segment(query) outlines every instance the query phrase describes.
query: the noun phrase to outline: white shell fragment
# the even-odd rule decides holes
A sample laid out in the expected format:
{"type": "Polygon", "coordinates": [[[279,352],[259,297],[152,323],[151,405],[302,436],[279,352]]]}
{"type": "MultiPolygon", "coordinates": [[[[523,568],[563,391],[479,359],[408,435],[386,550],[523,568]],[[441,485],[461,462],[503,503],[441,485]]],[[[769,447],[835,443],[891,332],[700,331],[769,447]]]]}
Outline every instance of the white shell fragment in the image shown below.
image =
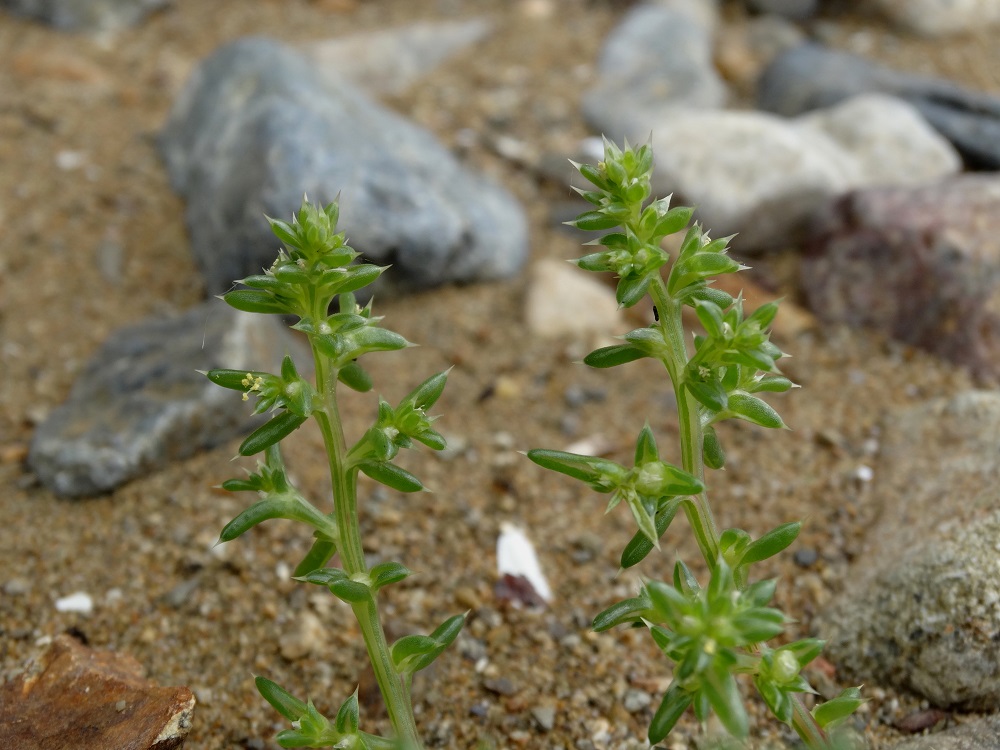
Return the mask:
{"type": "Polygon", "coordinates": [[[502,523],[496,547],[498,576],[502,579],[506,576],[521,577],[531,584],[538,596],[547,602],[551,601],[552,595],[549,585],[543,574],[533,545],[521,529],[511,523],[502,523]]]}
{"type": "Polygon", "coordinates": [[[93,609],[93,600],[91,596],[84,592],[76,592],[56,600],[55,605],[58,612],[75,612],[89,614],[93,609]]]}

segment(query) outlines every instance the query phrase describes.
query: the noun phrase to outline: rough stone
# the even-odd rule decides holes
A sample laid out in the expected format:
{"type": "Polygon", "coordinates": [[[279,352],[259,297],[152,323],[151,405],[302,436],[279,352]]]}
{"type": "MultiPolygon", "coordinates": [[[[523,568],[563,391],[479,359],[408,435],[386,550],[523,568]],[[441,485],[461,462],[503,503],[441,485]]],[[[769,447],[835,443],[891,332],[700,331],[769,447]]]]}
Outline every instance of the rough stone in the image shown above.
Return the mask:
{"type": "Polygon", "coordinates": [[[652,123],[657,123],[674,108],[717,108],[723,106],[727,97],[725,85],[715,69],[712,61],[714,16],[699,11],[712,5],[702,3],[702,8],[693,8],[689,2],[639,4],[628,12],[606,41],[598,63],[598,84],[584,94],[582,105],[584,116],[591,127],[619,143],[624,136],[640,143],[648,137],[652,123]]]}
{"type": "Polygon", "coordinates": [[[870,531],[866,546],[846,577],[846,589],[821,616],[818,628],[828,640],[827,655],[847,681],[870,680],[921,694],[937,707],[967,710],[993,710],[1000,701],[1000,562],[996,540],[1000,538],[1000,498],[996,491],[1000,477],[1000,393],[970,390],[951,399],[939,399],[890,416],[883,428],[882,451],[869,500],[877,505],[880,516],[870,531]]]}
{"type": "Polygon", "coordinates": [[[964,365],[985,380],[995,380],[1000,371],[1000,183],[996,175],[966,175],[914,189],[892,188],[860,190],[828,203],[816,212],[806,240],[800,282],[807,304],[822,320],[877,328],[898,339],[964,365]]]}
{"type": "Polygon", "coordinates": [[[857,97],[829,110],[789,120],[766,113],[735,111],[675,112],[653,130],[652,142],[656,155],[653,191],[660,194],[675,193],[680,201],[698,206],[698,217],[718,236],[740,232],[740,250],[745,252],[793,242],[806,218],[829,198],[856,187],[877,184],[913,184],[956,172],[961,164],[951,149],[904,103],[886,96],[857,97]]]}
{"type": "Polygon", "coordinates": [[[95,353],[73,385],[68,401],[53,411],[35,431],[27,462],[46,486],[62,496],[79,496],[107,492],[153,468],[215,446],[257,424],[232,391],[217,387],[196,371],[217,367],[278,371],[282,357],[298,344],[276,318],[237,312],[216,299],[172,319],[153,318],[120,330],[95,353]]]}
{"type": "Polygon", "coordinates": [[[151,12],[168,4],[170,0],[0,0],[0,7],[12,13],[37,19],[62,30],[104,31],[136,25],[151,12]]]}
{"type": "Polygon", "coordinates": [[[935,37],[978,30],[1000,23],[1000,1],[996,0],[876,0],[874,4],[889,21],[904,30],[929,37],[935,37]]]}
{"type": "Polygon", "coordinates": [[[543,337],[576,336],[610,336],[623,329],[622,319],[613,288],[568,263],[555,260],[540,260],[532,267],[525,303],[525,316],[529,329],[536,335],[543,337]]]}
{"type": "Polygon", "coordinates": [[[112,747],[133,750],[174,750],[182,746],[191,724],[196,699],[187,687],[160,687],[144,678],[142,666],[129,655],[91,650],[69,636],[60,634],[36,662],[23,673],[0,687],[0,747],[39,750],[107,750],[112,747]]]}
{"type": "Polygon", "coordinates": [[[933,127],[952,143],[971,168],[989,170],[1000,170],[1000,98],[979,92],[970,91],[945,79],[910,74],[879,65],[849,53],[830,50],[818,44],[808,43],[789,50],[776,57],[760,78],[757,96],[758,106],[764,110],[787,116],[794,116],[809,110],[831,106],[847,98],[869,92],[880,92],[901,98],[915,107],[933,127]]]}
{"type": "Polygon", "coordinates": [[[918,737],[897,742],[891,745],[891,750],[1000,750],[1000,716],[992,716],[965,722],[952,728],[918,737]]]}
{"type": "Polygon", "coordinates": [[[276,243],[262,214],[288,218],[306,192],[313,201],[330,202],[343,189],[340,224],[352,246],[373,262],[393,265],[381,281],[408,288],[425,288],[444,283],[503,278],[518,272],[527,254],[527,230],[523,210],[506,190],[470,172],[428,132],[375,103],[349,84],[323,79],[305,57],[278,42],[264,38],[246,38],[222,47],[197,69],[173,109],[159,142],[173,185],[187,200],[186,219],[195,253],[210,293],[227,289],[233,280],[257,272],[273,262],[276,243]]]}
{"type": "Polygon", "coordinates": [[[335,82],[345,77],[367,92],[383,94],[398,94],[446,60],[489,35],[493,26],[483,18],[463,21],[419,22],[402,27],[357,34],[309,43],[301,49],[324,77],[335,82]]]}

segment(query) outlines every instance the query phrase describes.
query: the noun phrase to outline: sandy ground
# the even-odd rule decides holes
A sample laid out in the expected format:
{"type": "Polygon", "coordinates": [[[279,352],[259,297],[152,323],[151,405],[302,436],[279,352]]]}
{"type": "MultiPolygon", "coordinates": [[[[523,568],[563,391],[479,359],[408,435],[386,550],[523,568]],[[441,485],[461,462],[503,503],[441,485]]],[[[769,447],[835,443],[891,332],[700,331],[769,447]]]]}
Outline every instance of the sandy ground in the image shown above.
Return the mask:
{"type": "MultiPolygon", "coordinates": [[[[0,675],[12,675],[49,637],[72,629],[96,647],[129,652],[162,684],[188,684],[200,701],[187,746],[195,750],[272,747],[279,718],[254,692],[250,673],[265,674],[332,711],[360,680],[367,729],[384,727],[384,718],[362,666],[360,639],[346,609],[324,592],[287,581],[287,569],[309,544],[305,531],[272,521],[235,544],[212,550],[218,531],[247,501],[211,488],[239,471],[230,460],[237,442],[130,483],[111,496],[81,501],[57,500],[22,465],[34,425],[62,401],[89,356],[120,324],[187,309],[203,294],[186,242],[181,203],[170,190],[152,140],[189,70],[220,43],[252,32],[305,41],[424,18],[492,17],[496,34],[390,103],[462,150],[467,163],[502,180],[529,208],[534,258],[570,258],[580,253],[575,239],[553,229],[547,213],[569,193],[500,157],[468,132],[511,136],[542,152],[564,150],[586,132],[577,110],[578,88],[591,79],[599,43],[626,5],[593,0],[408,2],[181,0],[137,29],[97,38],[64,34],[0,15],[0,360],[0,675]],[[97,604],[91,615],[56,612],[54,599],[76,591],[90,592],[97,604]],[[308,657],[287,658],[289,641],[313,649],[308,657]]],[[[405,461],[435,492],[405,497],[364,485],[363,524],[371,555],[400,560],[421,574],[384,596],[388,627],[397,634],[430,629],[451,613],[471,609],[466,636],[416,683],[419,718],[430,747],[588,747],[639,748],[653,708],[625,711],[622,699],[632,690],[659,697],[670,676],[665,662],[640,632],[588,633],[589,618],[636,587],[635,575],[616,576],[618,552],[632,532],[625,509],[603,517],[603,499],[532,465],[515,451],[599,436],[622,461],[647,418],[667,455],[675,454],[672,395],[660,371],[640,364],[608,374],[573,364],[586,350],[584,342],[536,340],[522,324],[523,279],[377,302],[385,323],[422,347],[369,360],[378,391],[393,401],[430,373],[455,365],[439,408],[441,429],[458,448],[445,457],[411,454],[405,461]],[[555,597],[549,610],[535,614],[512,610],[495,598],[495,539],[503,521],[519,523],[535,542],[555,597]],[[554,708],[554,725],[546,732],[531,710],[554,708]],[[581,389],[593,396],[582,403],[566,398],[581,389]]],[[[817,551],[817,563],[800,569],[788,554],[763,573],[782,576],[778,602],[800,618],[793,634],[809,634],[812,616],[840,587],[877,508],[857,470],[876,464],[878,425],[886,411],[969,386],[965,375],[918,352],[867,334],[809,329],[778,341],[794,355],[785,371],[804,387],[777,404],[793,431],[777,434],[734,424],[722,429],[731,467],[710,480],[720,527],[743,526],[756,535],[785,520],[807,519],[798,547],[817,551]]],[[[1000,48],[987,36],[931,43],[899,38],[868,19],[838,18],[827,29],[836,42],[912,70],[945,74],[972,86],[1000,93],[1000,48]]],[[[873,684],[861,716],[877,746],[897,735],[890,725],[921,704],[873,684]]],[[[295,435],[289,462],[301,486],[318,497],[328,496],[318,435],[295,435]]],[[[665,577],[677,553],[695,567],[697,552],[680,521],[642,573],[665,577]]],[[[347,406],[348,429],[356,434],[374,414],[374,398],[361,396],[347,406]]],[[[684,748],[700,730],[687,720],[667,744],[684,748]]],[[[777,740],[789,733],[761,719],[753,736],[777,740]]],[[[835,672],[812,675],[825,690],[837,690],[835,672]]]]}

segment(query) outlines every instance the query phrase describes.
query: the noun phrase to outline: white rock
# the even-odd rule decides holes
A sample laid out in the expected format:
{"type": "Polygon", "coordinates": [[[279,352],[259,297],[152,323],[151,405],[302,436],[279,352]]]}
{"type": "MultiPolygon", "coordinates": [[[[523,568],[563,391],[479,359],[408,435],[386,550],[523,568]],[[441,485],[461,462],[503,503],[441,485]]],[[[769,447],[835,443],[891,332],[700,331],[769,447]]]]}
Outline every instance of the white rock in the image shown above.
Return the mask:
{"type": "Polygon", "coordinates": [[[876,0],[875,4],[886,18],[903,29],[923,35],[933,37],[956,33],[974,31],[1000,22],[1000,0],[876,0]]]}
{"type": "Polygon", "coordinates": [[[322,75],[335,79],[347,78],[369,92],[394,94],[399,93],[449,58],[486,37],[492,30],[492,25],[483,18],[461,21],[419,22],[406,26],[350,35],[308,44],[302,49],[315,63],[322,75]]]}
{"type": "Polygon", "coordinates": [[[280,647],[280,652],[283,657],[291,661],[301,659],[322,649],[324,642],[324,627],[317,615],[306,609],[297,615],[296,628],[282,637],[280,647]]]}
{"type": "Polygon", "coordinates": [[[741,111],[678,111],[652,127],[652,141],[656,157],[654,192],[664,194],[675,192],[680,200],[698,206],[698,217],[715,237],[740,232],[739,249],[748,250],[789,242],[806,217],[826,199],[851,189],[881,185],[916,185],[959,172],[962,163],[956,152],[905,102],[883,95],[864,94],[825,110],[789,120],[769,113],[741,111]]]}
{"type": "Polygon", "coordinates": [[[870,93],[853,97],[833,107],[804,115],[796,120],[800,127],[816,129],[833,139],[858,166],[860,184],[851,187],[888,186],[906,186],[932,181],[946,175],[956,174],[962,169],[962,162],[956,151],[910,104],[889,95],[870,93]]]}
{"type": "Polygon", "coordinates": [[[93,612],[93,600],[91,596],[85,592],[76,592],[56,600],[55,605],[58,612],[76,612],[86,614],[93,612]]]}
{"type": "Polygon", "coordinates": [[[532,543],[521,529],[509,523],[502,523],[496,547],[498,576],[502,577],[507,575],[525,578],[532,586],[537,594],[548,603],[552,597],[552,592],[542,570],[532,543]]]}
{"type": "Polygon", "coordinates": [[[622,331],[624,326],[613,288],[599,280],[593,275],[566,262],[544,259],[535,263],[531,270],[525,305],[525,317],[529,328],[534,334],[544,337],[609,335],[622,331]]]}

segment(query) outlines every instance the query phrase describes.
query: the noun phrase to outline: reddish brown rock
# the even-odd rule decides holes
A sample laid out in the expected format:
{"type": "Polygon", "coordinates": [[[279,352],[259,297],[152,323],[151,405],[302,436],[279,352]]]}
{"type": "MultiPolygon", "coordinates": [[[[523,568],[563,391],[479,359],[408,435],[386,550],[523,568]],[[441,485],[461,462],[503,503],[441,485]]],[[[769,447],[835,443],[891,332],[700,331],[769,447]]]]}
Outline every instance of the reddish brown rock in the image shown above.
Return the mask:
{"type": "Polygon", "coordinates": [[[63,635],[56,638],[48,650],[22,674],[0,687],[0,748],[21,748],[27,750],[171,750],[182,746],[190,728],[195,699],[187,687],[160,687],[143,678],[141,665],[132,657],[112,652],[93,651],[69,636],[63,635]]]}
{"type": "Polygon", "coordinates": [[[809,306],[822,320],[876,328],[904,342],[924,348],[944,358],[969,367],[979,377],[992,381],[1000,374],[1000,177],[993,175],[967,175],[915,189],[887,188],[854,191],[822,208],[814,218],[802,264],[801,285],[809,306]]]}

